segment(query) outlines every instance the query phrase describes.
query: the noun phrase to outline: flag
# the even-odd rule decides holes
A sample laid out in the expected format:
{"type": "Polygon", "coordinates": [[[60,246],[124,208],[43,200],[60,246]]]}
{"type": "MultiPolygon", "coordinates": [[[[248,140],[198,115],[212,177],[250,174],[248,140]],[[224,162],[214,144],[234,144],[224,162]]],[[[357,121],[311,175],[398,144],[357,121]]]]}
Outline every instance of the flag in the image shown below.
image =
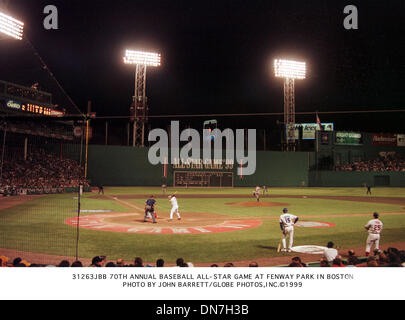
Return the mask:
{"type": "MultiPolygon", "coordinates": [[[[322,131],[322,127],[320,119],[317,112],[316,113],[316,121],[318,126],[318,130],[321,131],[322,131]]],[[[316,152],[320,151],[319,150],[319,136],[318,132],[315,131],[316,139],[316,152]]]]}
{"type": "Polygon", "coordinates": [[[316,113],[316,120],[319,130],[322,130],[322,125],[320,119],[318,115],[318,113],[316,113]]]}
{"type": "Polygon", "coordinates": [[[165,178],[167,178],[167,158],[165,158],[164,161],[163,168],[163,172],[162,176],[165,178]]]}

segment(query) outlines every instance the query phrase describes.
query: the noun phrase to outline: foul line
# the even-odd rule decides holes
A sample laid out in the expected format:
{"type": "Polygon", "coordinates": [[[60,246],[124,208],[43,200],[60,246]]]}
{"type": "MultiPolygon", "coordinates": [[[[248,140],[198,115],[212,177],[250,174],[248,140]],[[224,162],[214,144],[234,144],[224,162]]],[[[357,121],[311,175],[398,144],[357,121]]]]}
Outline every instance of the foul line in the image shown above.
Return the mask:
{"type": "Polygon", "coordinates": [[[128,207],[134,208],[140,212],[137,213],[143,213],[143,209],[137,206],[122,200],[118,199],[117,197],[107,196],[109,198],[120,203],[122,203],[128,207]]]}

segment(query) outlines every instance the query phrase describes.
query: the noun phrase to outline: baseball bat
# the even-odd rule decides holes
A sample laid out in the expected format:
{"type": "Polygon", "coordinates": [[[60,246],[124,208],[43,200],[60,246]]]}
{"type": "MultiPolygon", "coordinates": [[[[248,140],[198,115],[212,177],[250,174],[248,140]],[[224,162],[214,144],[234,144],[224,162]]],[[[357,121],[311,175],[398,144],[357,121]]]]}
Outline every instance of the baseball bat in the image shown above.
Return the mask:
{"type": "Polygon", "coordinates": [[[277,250],[277,252],[280,252],[281,248],[281,244],[282,240],[280,239],[277,250]]]}

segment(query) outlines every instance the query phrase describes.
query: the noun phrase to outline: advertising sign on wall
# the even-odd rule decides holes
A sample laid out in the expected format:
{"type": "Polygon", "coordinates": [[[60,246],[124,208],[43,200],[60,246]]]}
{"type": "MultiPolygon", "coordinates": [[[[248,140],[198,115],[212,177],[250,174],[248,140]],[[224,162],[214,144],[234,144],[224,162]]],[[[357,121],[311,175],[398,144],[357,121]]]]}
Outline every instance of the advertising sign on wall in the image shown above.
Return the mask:
{"type": "Polygon", "coordinates": [[[9,108],[17,110],[21,110],[21,103],[13,100],[6,100],[6,106],[9,108]]]}
{"type": "MultiPolygon", "coordinates": [[[[294,133],[295,131],[294,137],[297,141],[299,138],[299,130],[301,126],[302,128],[302,139],[305,140],[315,140],[316,136],[314,132],[319,131],[319,127],[317,123],[306,123],[298,124],[298,123],[294,125],[294,133]]],[[[332,123],[322,123],[322,131],[333,131],[334,129],[334,124],[332,123]]]]}
{"type": "Polygon", "coordinates": [[[336,132],[335,140],[335,144],[338,145],[362,145],[363,143],[363,137],[361,133],[351,132],[336,132]]]}
{"type": "Polygon", "coordinates": [[[405,134],[398,134],[397,137],[397,146],[405,146],[405,134]]]}
{"type": "Polygon", "coordinates": [[[397,135],[393,134],[372,134],[372,143],[373,145],[384,146],[397,146],[397,135]]]}

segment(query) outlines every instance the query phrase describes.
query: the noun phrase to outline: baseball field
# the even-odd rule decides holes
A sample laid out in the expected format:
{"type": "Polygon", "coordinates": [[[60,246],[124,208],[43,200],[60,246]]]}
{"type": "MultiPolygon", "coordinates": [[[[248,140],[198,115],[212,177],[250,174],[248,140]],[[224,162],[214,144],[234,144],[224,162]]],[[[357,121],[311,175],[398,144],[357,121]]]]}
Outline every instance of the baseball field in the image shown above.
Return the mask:
{"type": "MultiPolygon", "coordinates": [[[[323,246],[331,240],[343,252],[354,247],[362,256],[367,236],[364,226],[375,211],[379,212],[384,225],[381,242],[383,246],[403,246],[405,239],[405,188],[374,188],[371,195],[366,195],[365,188],[271,188],[256,201],[252,194],[254,188],[175,188],[168,188],[165,194],[161,188],[141,187],[104,187],[104,196],[96,191],[82,195],[80,203],[81,207],[80,221],[77,229],[77,194],[8,197],[0,199],[0,255],[23,256],[41,263],[54,263],[64,257],[74,260],[76,249],[81,260],[86,261],[97,255],[106,255],[110,261],[122,258],[131,262],[137,255],[149,264],[162,257],[168,264],[173,264],[177,258],[182,257],[198,266],[207,266],[213,263],[233,262],[242,266],[249,261],[259,261],[261,266],[279,264],[287,261],[297,252],[287,253],[276,252],[281,236],[279,217],[284,207],[300,219],[295,229],[294,246],[314,245],[323,246]],[[152,194],[156,200],[157,224],[143,221],[145,200],[152,194]],[[170,205],[167,196],[175,191],[182,219],[169,221],[170,205]]],[[[313,254],[313,261],[318,260],[317,256],[313,254]]],[[[312,257],[305,255],[307,261],[312,257]]]]}

